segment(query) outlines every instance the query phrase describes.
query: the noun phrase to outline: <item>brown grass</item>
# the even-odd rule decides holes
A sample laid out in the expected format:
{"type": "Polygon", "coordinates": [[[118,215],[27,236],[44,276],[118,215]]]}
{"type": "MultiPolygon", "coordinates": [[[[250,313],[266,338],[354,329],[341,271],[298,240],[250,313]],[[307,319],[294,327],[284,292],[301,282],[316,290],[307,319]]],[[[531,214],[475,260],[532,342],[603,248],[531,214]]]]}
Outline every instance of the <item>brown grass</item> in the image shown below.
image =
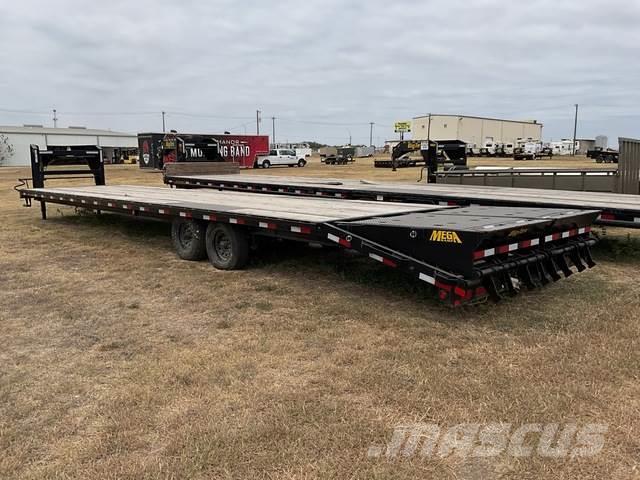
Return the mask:
{"type": "MultiPolygon", "coordinates": [[[[637,478],[640,443],[639,323],[640,303],[638,263],[601,261],[598,268],[504,303],[454,312],[438,305],[424,288],[363,260],[302,248],[282,248],[260,254],[246,271],[220,272],[206,264],[179,261],[171,250],[167,225],[110,217],[76,216],[71,208],[50,206],[51,220],[40,221],[38,209],[23,208],[11,186],[27,169],[0,169],[0,326],[0,479],[102,478],[230,479],[385,478],[637,478]],[[550,422],[606,423],[610,426],[602,454],[583,459],[514,458],[505,455],[480,461],[450,458],[368,459],[370,445],[386,445],[396,424],[431,422],[446,426],[467,422],[545,423],[550,422]]],[[[417,168],[394,173],[374,170],[363,160],[350,167],[327,167],[316,162],[303,169],[271,169],[260,174],[298,174],[406,180],[417,178],[417,168]]],[[[160,174],[113,166],[106,172],[109,183],[161,184],[160,174]]]]}

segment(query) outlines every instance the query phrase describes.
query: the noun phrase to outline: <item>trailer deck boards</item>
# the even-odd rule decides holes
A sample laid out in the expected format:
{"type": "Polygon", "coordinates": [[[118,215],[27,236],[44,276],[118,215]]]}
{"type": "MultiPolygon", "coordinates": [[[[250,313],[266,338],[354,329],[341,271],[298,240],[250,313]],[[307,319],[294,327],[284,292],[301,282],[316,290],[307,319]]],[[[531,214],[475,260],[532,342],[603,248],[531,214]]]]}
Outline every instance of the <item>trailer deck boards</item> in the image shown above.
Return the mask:
{"type": "MultiPolygon", "coordinates": [[[[331,199],[311,198],[299,198],[274,195],[267,197],[261,194],[248,193],[232,195],[222,191],[208,190],[188,191],[163,187],[137,186],[130,185],[122,186],[112,185],[110,186],[96,186],[57,188],[31,189],[32,192],[45,194],[48,201],[55,202],[56,197],[91,200],[99,199],[128,202],[132,205],[143,205],[215,212],[223,211],[239,215],[274,217],[294,221],[315,223],[369,216],[397,214],[425,210],[425,206],[413,204],[393,204],[365,201],[336,201],[331,199]]],[[[430,211],[439,207],[427,207],[430,211]]]]}
{"type": "Polygon", "coordinates": [[[573,208],[585,210],[600,210],[601,214],[596,223],[640,228],[640,196],[620,194],[539,189],[432,184],[383,183],[378,182],[338,179],[261,175],[242,175],[230,175],[168,176],[164,179],[168,185],[191,188],[236,189],[294,195],[333,196],[340,198],[361,199],[381,201],[397,201],[413,203],[463,205],[477,204],[499,206],[518,206],[552,208],[573,208]]]}
{"type": "Polygon", "coordinates": [[[517,292],[521,284],[534,288],[573,274],[570,265],[581,271],[594,265],[588,249],[596,241],[591,236],[589,227],[598,212],[572,209],[508,208],[481,206],[463,207],[295,196],[237,191],[222,191],[204,188],[199,190],[126,185],[20,189],[20,195],[30,207],[32,201],[63,204],[100,212],[108,211],[126,215],[161,218],[172,221],[172,240],[181,258],[196,260],[205,251],[214,265],[220,268],[237,268],[247,262],[249,238],[262,236],[339,246],[359,252],[391,268],[397,268],[437,288],[441,299],[453,305],[485,300],[489,296],[497,299],[517,292]]]}

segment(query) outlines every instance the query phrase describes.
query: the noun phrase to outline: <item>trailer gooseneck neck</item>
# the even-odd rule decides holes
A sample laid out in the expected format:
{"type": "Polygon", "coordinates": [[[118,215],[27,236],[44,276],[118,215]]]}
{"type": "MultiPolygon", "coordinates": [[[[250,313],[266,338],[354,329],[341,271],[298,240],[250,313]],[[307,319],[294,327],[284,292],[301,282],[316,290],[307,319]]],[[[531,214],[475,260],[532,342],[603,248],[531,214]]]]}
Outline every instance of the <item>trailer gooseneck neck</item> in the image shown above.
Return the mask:
{"type": "Polygon", "coordinates": [[[595,265],[588,250],[595,241],[590,234],[590,225],[597,215],[597,211],[555,210],[522,208],[464,207],[344,200],[332,198],[305,198],[272,194],[132,186],[88,186],[69,188],[36,188],[20,190],[20,196],[27,201],[62,204],[90,210],[171,220],[173,244],[182,258],[194,260],[207,256],[216,267],[226,269],[241,268],[247,261],[249,239],[253,236],[265,236],[337,246],[357,251],[373,260],[406,273],[435,287],[441,300],[455,306],[513,295],[523,287],[536,288],[572,274],[572,268],[581,271],[595,265]]]}

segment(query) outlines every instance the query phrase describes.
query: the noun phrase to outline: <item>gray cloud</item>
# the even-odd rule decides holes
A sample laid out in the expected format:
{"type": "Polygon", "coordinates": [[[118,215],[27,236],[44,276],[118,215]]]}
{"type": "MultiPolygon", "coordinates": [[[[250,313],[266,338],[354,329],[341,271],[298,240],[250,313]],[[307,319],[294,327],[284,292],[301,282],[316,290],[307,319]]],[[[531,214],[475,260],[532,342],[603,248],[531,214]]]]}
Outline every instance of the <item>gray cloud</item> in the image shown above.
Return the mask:
{"type": "MultiPolygon", "coordinates": [[[[335,143],[345,142],[351,133],[355,142],[368,143],[369,121],[377,122],[374,136],[378,142],[393,137],[392,122],[428,112],[452,113],[534,119],[544,122],[547,139],[571,135],[574,102],[581,105],[580,135],[638,136],[639,106],[640,3],[616,0],[533,0],[525,3],[504,0],[356,1],[321,0],[294,1],[134,1],[114,0],[97,4],[80,0],[0,2],[0,109],[45,112],[56,106],[62,123],[136,131],[159,129],[161,110],[167,110],[169,126],[183,130],[255,130],[255,109],[263,111],[263,131],[270,132],[270,116],[277,117],[277,140],[315,139],[335,143]]],[[[0,112],[0,124],[50,122],[48,116],[0,112]]]]}

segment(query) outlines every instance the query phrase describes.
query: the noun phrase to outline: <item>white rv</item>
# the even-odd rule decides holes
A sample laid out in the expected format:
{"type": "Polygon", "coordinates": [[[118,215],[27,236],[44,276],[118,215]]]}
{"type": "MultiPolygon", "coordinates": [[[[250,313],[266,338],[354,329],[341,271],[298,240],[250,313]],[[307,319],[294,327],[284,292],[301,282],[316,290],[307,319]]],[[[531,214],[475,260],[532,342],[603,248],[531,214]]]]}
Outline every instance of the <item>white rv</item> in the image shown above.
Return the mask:
{"type": "Polygon", "coordinates": [[[276,143],[271,146],[272,149],[281,149],[294,150],[295,154],[298,159],[304,159],[312,155],[312,150],[308,144],[304,143],[276,143]]]}

